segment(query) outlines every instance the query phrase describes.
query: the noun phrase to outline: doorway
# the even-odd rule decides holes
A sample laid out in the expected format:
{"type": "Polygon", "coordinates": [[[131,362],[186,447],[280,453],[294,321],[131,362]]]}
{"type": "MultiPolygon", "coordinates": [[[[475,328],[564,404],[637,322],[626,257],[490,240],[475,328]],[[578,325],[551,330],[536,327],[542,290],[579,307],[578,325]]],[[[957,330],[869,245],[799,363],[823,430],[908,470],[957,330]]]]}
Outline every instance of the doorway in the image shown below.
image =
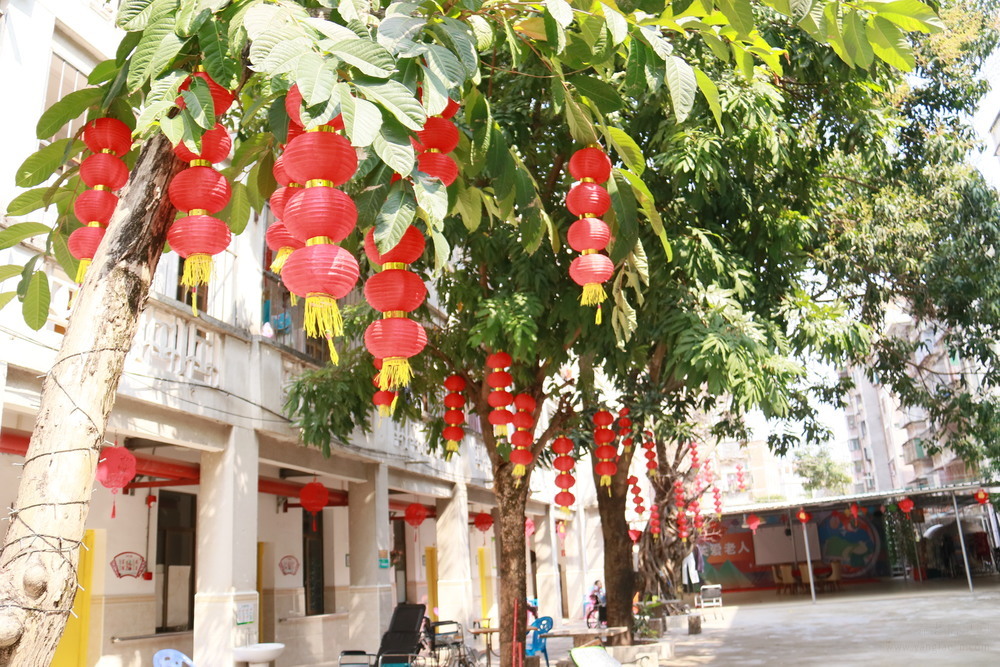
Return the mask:
{"type": "Polygon", "coordinates": [[[193,629],[197,495],[170,491],[160,491],[157,506],[156,592],[157,604],[157,632],[185,631],[193,629]]]}

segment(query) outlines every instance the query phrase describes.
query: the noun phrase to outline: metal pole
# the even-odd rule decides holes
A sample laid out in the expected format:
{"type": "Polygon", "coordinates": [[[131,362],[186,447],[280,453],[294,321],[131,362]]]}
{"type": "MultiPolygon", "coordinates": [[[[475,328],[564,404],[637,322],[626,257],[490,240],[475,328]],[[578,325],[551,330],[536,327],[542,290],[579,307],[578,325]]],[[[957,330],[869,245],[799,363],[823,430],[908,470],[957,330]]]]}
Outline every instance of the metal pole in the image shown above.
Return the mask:
{"type": "Polygon", "coordinates": [[[816,597],[814,576],[812,568],[811,557],[807,529],[807,522],[802,522],[802,530],[806,553],[806,561],[805,565],[809,570],[809,574],[810,590],[813,604],[816,604],[816,597]]]}
{"type": "Polygon", "coordinates": [[[953,504],[955,512],[956,523],[958,530],[958,534],[962,552],[968,584],[970,592],[974,592],[969,561],[966,547],[964,539],[964,532],[962,528],[957,502],[957,498],[954,492],[952,492],[953,504]]]}
{"type": "MultiPolygon", "coordinates": [[[[794,537],[790,531],[789,535],[792,540],[793,563],[797,563],[797,551],[796,546],[794,542],[794,537]]],[[[790,508],[786,510],[789,529],[792,524],[792,516],[790,508]]]]}

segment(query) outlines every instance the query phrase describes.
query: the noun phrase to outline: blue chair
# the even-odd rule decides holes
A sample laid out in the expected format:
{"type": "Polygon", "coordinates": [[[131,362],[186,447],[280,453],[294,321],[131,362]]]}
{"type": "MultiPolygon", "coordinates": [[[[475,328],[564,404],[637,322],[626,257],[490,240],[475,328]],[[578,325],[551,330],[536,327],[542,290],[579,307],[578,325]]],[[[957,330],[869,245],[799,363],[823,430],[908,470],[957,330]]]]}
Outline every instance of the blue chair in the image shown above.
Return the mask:
{"type": "Polygon", "coordinates": [[[153,667],[195,667],[194,662],[180,651],[173,649],[163,649],[154,654],[153,659],[153,667]]]}
{"type": "Polygon", "coordinates": [[[536,619],[529,627],[534,629],[531,635],[531,644],[526,646],[525,653],[526,656],[533,656],[541,653],[545,658],[547,667],[549,666],[549,658],[547,652],[547,637],[541,636],[553,629],[553,621],[552,617],[544,616],[536,619]]]}

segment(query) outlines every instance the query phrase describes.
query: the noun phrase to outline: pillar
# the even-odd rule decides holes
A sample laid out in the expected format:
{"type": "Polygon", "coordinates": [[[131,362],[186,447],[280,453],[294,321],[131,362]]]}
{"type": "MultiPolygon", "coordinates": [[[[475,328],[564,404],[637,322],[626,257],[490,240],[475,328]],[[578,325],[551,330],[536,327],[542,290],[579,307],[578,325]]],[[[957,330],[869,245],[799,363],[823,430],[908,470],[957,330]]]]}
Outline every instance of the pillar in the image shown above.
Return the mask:
{"type": "Polygon", "coordinates": [[[536,571],[537,595],[539,602],[539,616],[550,616],[555,620],[562,618],[561,597],[561,586],[558,567],[559,547],[556,534],[552,507],[548,506],[545,511],[544,515],[535,517],[536,528],[534,538],[534,545],[536,556],[536,571]]]}
{"type": "Polygon", "coordinates": [[[233,427],[224,451],[202,453],[198,513],[194,631],[194,663],[201,665],[234,665],[233,647],[258,642],[259,608],[256,581],[258,482],[258,440],[253,430],[233,427]]]}
{"type": "Polygon", "coordinates": [[[472,618],[479,618],[479,612],[473,613],[473,600],[469,529],[469,509],[466,483],[459,482],[454,485],[452,498],[437,500],[436,512],[438,584],[439,617],[444,620],[456,620],[468,628],[472,618]]]}
{"type": "Polygon", "coordinates": [[[389,565],[389,555],[392,545],[392,537],[389,520],[388,469],[384,464],[371,464],[368,468],[366,482],[349,484],[350,600],[350,618],[349,635],[352,648],[364,649],[374,653],[378,648],[380,638],[387,628],[393,608],[392,580],[393,572],[389,565]]]}

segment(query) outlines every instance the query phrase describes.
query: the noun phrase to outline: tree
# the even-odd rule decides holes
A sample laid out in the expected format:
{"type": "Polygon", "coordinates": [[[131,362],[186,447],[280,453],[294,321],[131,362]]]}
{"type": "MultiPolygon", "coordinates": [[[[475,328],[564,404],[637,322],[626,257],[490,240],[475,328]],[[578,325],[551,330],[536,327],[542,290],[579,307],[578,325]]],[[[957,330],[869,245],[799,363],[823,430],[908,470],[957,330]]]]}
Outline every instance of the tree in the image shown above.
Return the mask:
{"type": "MultiPolygon", "coordinates": [[[[168,214],[158,205],[136,201],[158,191],[177,167],[162,136],[197,150],[202,133],[217,122],[208,86],[187,77],[200,64],[216,82],[239,93],[241,110],[225,119],[236,133],[236,154],[228,174],[237,184],[226,218],[240,232],[252,208],[260,213],[274,184],[271,174],[275,148],[287,139],[285,92],[296,83],[306,103],[301,111],[307,127],[316,127],[341,113],[350,142],[371,151],[351,186],[382,250],[391,247],[416,218],[433,244],[436,267],[444,269],[459,219],[469,231],[470,252],[487,258],[486,283],[504,256],[472,247],[496,239],[510,251],[524,254],[523,269],[510,283],[539,281],[538,264],[551,256],[540,251],[547,237],[554,257],[560,238],[545,196],[559,194],[557,183],[571,140],[585,145],[603,137],[621,161],[614,188],[635,198],[665,249],[669,246],[655,202],[638,174],[646,164],[636,139],[617,126],[616,111],[647,89],[667,88],[671,111],[680,122],[689,115],[699,90],[716,119],[722,118],[716,83],[696,64],[675,53],[693,36],[751,80],[756,65],[780,75],[784,51],[755,29],[754,12],[793,20],[817,39],[830,42],[843,60],[867,68],[875,55],[893,66],[907,67],[910,53],[900,30],[934,31],[940,26],[932,10],[918,2],[846,8],[820,0],[806,12],[782,2],[754,5],[742,0],[715,8],[694,1],[682,13],[654,0],[637,7],[549,0],[540,4],[467,2],[463,5],[337,3],[245,0],[130,0],[122,4],[117,22],[127,31],[115,60],[100,64],[90,76],[92,88],[69,95],[42,115],[37,133],[46,140],[73,117],[112,115],[134,123],[142,147],[127,195],[111,221],[103,249],[83,285],[60,360],[78,353],[94,322],[116,322],[107,347],[120,356],[129,347],[152,268],[168,214]],[[467,129],[456,155],[464,181],[447,198],[444,189],[415,172],[410,134],[446,106],[449,95],[462,100],[467,129]],[[128,265],[139,280],[124,279],[128,308],[120,318],[112,318],[111,301],[99,299],[128,265]],[[407,177],[389,184],[393,170],[407,177]]],[[[52,651],[72,601],[71,583],[106,418],[114,399],[120,357],[113,356],[104,373],[93,380],[50,373],[27,461],[51,457],[67,462],[59,473],[75,480],[64,495],[51,495],[39,465],[26,466],[14,514],[48,502],[60,518],[43,533],[60,537],[55,547],[10,530],[3,550],[4,612],[0,613],[2,656],[12,664],[38,664],[52,651]],[[61,405],[63,399],[85,410],[86,426],[55,432],[46,424],[72,412],[61,405]]],[[[76,138],[53,143],[26,160],[17,183],[31,189],[10,203],[8,214],[23,215],[52,204],[60,214],[47,245],[72,276],[76,267],[65,248],[65,237],[74,225],[72,202],[81,185],[74,159],[83,148],[76,138]],[[41,186],[60,168],[54,184],[41,186]]],[[[523,541],[511,539],[522,523],[525,488],[498,476],[498,495],[502,507],[501,548],[511,557],[501,606],[504,644],[510,644],[525,618],[514,618],[512,602],[524,593],[523,541]]],[[[1,295],[5,303],[17,298],[30,325],[41,327],[47,307],[47,282],[35,258],[20,272],[18,291],[1,295]]],[[[563,356],[544,357],[518,353],[517,381],[539,396],[563,356]]],[[[623,265],[640,261],[629,241],[638,225],[617,193],[615,259],[623,265]]],[[[467,369],[494,343],[521,345],[511,327],[483,331],[474,346],[452,351],[467,369]]],[[[544,317],[555,318],[564,356],[587,324],[546,308],[544,317]]],[[[517,321],[517,294],[492,295],[497,320],[517,321]]],[[[2,248],[41,233],[34,223],[19,223],[2,231],[2,248]]],[[[616,298],[613,316],[621,333],[628,330],[628,307],[616,298]]],[[[504,452],[486,436],[495,472],[505,473],[504,452]]],[[[477,410],[483,411],[484,391],[475,381],[477,410]]]]}
{"type": "Polygon", "coordinates": [[[803,488],[808,491],[824,490],[839,494],[846,492],[852,480],[845,470],[844,464],[834,461],[831,457],[828,449],[821,447],[812,447],[804,449],[800,449],[795,452],[793,466],[795,473],[804,479],[803,488]]]}

